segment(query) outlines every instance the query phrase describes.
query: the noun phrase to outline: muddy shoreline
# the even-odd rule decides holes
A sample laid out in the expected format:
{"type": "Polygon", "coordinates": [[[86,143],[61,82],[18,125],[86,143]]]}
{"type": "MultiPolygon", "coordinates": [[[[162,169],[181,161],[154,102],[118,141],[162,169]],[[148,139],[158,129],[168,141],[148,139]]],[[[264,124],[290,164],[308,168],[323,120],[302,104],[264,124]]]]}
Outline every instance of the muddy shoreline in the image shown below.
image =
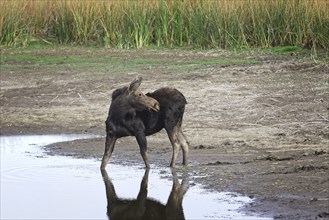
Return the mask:
{"type": "MultiPolygon", "coordinates": [[[[329,151],[320,150],[308,151],[300,155],[293,153],[275,154],[252,156],[239,157],[235,154],[224,154],[219,157],[209,155],[215,155],[219,153],[214,147],[201,145],[199,146],[191,146],[191,161],[188,167],[185,168],[179,164],[177,170],[187,170],[192,173],[191,178],[194,182],[201,183],[208,189],[220,192],[225,191],[236,192],[249,197],[255,199],[253,203],[249,204],[241,211],[266,217],[273,217],[276,219],[318,219],[327,218],[328,199],[324,196],[327,189],[326,175],[328,171],[328,166],[308,165],[315,160],[326,160],[328,156],[329,151]],[[294,160],[298,160],[300,165],[294,166],[294,160]],[[198,178],[193,178],[194,174],[198,178]],[[321,188],[323,192],[318,192],[321,188]],[[311,173],[312,176],[307,176],[311,173]]],[[[103,152],[104,138],[95,138],[97,139],[80,140],[64,143],[58,143],[44,147],[48,155],[57,155],[70,156],[82,158],[95,158],[100,160],[103,152]]],[[[111,162],[132,166],[144,166],[140,157],[138,147],[134,139],[127,138],[128,140],[122,139],[116,146],[111,162]]],[[[161,146],[169,146],[168,141],[158,140],[156,138],[149,142],[149,150],[151,165],[164,166],[168,166],[171,156],[171,151],[170,147],[158,147],[161,146]]],[[[224,151],[229,151],[229,149],[224,149],[224,151]]]]}
{"type": "MultiPolygon", "coordinates": [[[[44,148],[48,154],[100,159],[104,149],[104,124],[107,114],[112,90],[127,83],[139,73],[144,79],[141,89],[147,92],[163,86],[173,86],[182,91],[188,100],[183,127],[185,133],[190,143],[190,163],[187,169],[197,177],[192,180],[203,184],[209,190],[237,192],[255,199],[253,203],[248,205],[243,211],[260,214],[278,219],[329,219],[329,138],[328,63],[314,63],[303,54],[298,53],[278,55],[268,53],[246,52],[239,54],[220,51],[209,52],[172,50],[159,51],[147,50],[132,51],[88,50],[84,48],[55,48],[44,50],[2,50],[1,85],[1,135],[34,134],[94,134],[102,137],[54,144],[44,148]],[[84,68],[64,61],[53,64],[40,64],[10,58],[22,53],[31,56],[72,56],[83,57],[84,68]],[[117,66],[128,66],[132,69],[118,69],[117,66]],[[95,57],[99,57],[98,65],[94,65],[95,57]],[[245,58],[249,62],[240,62],[245,58]],[[226,64],[221,60],[230,60],[226,64]]],[[[164,131],[148,138],[148,148],[151,166],[169,166],[172,148],[164,131]]],[[[128,165],[143,164],[135,138],[123,138],[117,142],[111,161],[128,165]]],[[[178,170],[183,168],[179,165],[178,170]]]]}

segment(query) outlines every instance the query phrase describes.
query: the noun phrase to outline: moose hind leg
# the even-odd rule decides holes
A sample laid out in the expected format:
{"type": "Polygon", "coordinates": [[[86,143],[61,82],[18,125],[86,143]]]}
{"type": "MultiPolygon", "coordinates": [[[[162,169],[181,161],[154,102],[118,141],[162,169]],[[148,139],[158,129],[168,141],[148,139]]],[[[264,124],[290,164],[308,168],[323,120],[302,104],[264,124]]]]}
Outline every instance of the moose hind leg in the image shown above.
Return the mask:
{"type": "Polygon", "coordinates": [[[185,136],[182,131],[181,129],[178,133],[179,140],[181,148],[182,148],[183,156],[183,165],[187,165],[188,163],[188,158],[189,148],[189,144],[185,136]]]}
{"type": "Polygon", "coordinates": [[[175,167],[176,161],[179,151],[180,146],[179,139],[176,127],[173,129],[166,129],[168,136],[172,145],[173,151],[172,159],[170,165],[170,167],[175,167]]]}

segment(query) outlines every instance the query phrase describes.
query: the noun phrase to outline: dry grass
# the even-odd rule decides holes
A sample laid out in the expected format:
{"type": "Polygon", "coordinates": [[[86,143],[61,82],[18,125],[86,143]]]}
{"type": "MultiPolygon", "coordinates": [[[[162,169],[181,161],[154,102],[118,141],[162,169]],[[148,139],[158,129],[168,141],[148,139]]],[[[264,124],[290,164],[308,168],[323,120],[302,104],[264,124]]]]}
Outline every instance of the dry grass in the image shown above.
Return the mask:
{"type": "Polygon", "coordinates": [[[48,42],[87,44],[96,44],[110,47],[125,48],[139,48],[152,45],[161,46],[193,46],[207,48],[237,48],[283,46],[290,45],[311,48],[323,48],[328,49],[329,41],[329,2],[325,0],[276,0],[272,1],[256,0],[131,0],[97,0],[88,1],[72,0],[68,1],[60,0],[3,0],[0,6],[0,43],[7,45],[27,45],[35,39],[41,39],[48,42]]]}

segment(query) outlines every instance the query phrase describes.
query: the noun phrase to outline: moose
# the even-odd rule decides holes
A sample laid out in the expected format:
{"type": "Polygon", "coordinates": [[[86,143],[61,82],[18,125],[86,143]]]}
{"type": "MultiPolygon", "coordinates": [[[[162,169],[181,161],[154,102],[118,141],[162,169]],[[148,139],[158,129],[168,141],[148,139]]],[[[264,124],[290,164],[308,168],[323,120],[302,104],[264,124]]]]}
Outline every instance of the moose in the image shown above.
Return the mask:
{"type": "Polygon", "coordinates": [[[112,94],[112,100],[106,122],[106,132],[105,149],[101,165],[101,170],[105,169],[108,162],[113,151],[115,143],[118,138],[129,136],[135,136],[140,149],[140,152],[145,164],[146,169],[150,168],[147,150],[147,141],[146,136],[151,135],[158,132],[164,128],[167,133],[172,146],[173,152],[170,167],[175,167],[177,157],[180,147],[183,153],[183,165],[187,165],[188,161],[188,156],[189,144],[182,130],[182,124],[183,116],[187,102],[183,94],[176,89],[169,87],[165,87],[158,89],[151,93],[144,94],[139,88],[142,81],[142,77],[138,76],[127,86],[114,90],[112,94]]]}
{"type": "Polygon", "coordinates": [[[145,220],[149,219],[168,220],[184,220],[185,218],[182,204],[184,196],[189,188],[189,178],[187,173],[185,173],[181,182],[180,183],[176,173],[172,169],[172,179],[173,183],[171,191],[166,204],[162,204],[162,203],[156,200],[148,198],[148,187],[149,169],[146,169],[142,180],[140,186],[140,190],[136,199],[130,199],[120,198],[116,193],[115,188],[110,179],[106,170],[101,170],[101,171],[105,186],[106,191],[107,203],[107,214],[110,220],[123,219],[132,219],[136,220],[141,219],[145,220]]]}

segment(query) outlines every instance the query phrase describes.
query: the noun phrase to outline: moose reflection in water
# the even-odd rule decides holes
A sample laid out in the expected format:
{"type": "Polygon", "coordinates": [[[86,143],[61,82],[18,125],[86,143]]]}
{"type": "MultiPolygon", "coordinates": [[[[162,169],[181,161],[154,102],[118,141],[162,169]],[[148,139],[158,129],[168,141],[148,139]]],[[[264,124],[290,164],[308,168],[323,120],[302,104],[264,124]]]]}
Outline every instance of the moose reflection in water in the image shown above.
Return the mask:
{"type": "Polygon", "coordinates": [[[105,185],[106,189],[107,203],[107,214],[110,220],[114,220],[118,219],[123,220],[134,219],[136,220],[141,219],[145,220],[150,219],[165,220],[163,219],[178,220],[185,219],[182,204],[183,198],[189,187],[189,182],[187,174],[183,177],[182,183],[180,183],[176,174],[175,171],[172,171],[173,183],[172,189],[166,204],[163,204],[158,201],[148,198],[147,199],[148,189],[148,185],[149,169],[146,169],[142,180],[140,186],[140,190],[138,194],[136,199],[129,199],[119,198],[116,194],[115,189],[108,175],[106,170],[101,170],[105,185]]]}

